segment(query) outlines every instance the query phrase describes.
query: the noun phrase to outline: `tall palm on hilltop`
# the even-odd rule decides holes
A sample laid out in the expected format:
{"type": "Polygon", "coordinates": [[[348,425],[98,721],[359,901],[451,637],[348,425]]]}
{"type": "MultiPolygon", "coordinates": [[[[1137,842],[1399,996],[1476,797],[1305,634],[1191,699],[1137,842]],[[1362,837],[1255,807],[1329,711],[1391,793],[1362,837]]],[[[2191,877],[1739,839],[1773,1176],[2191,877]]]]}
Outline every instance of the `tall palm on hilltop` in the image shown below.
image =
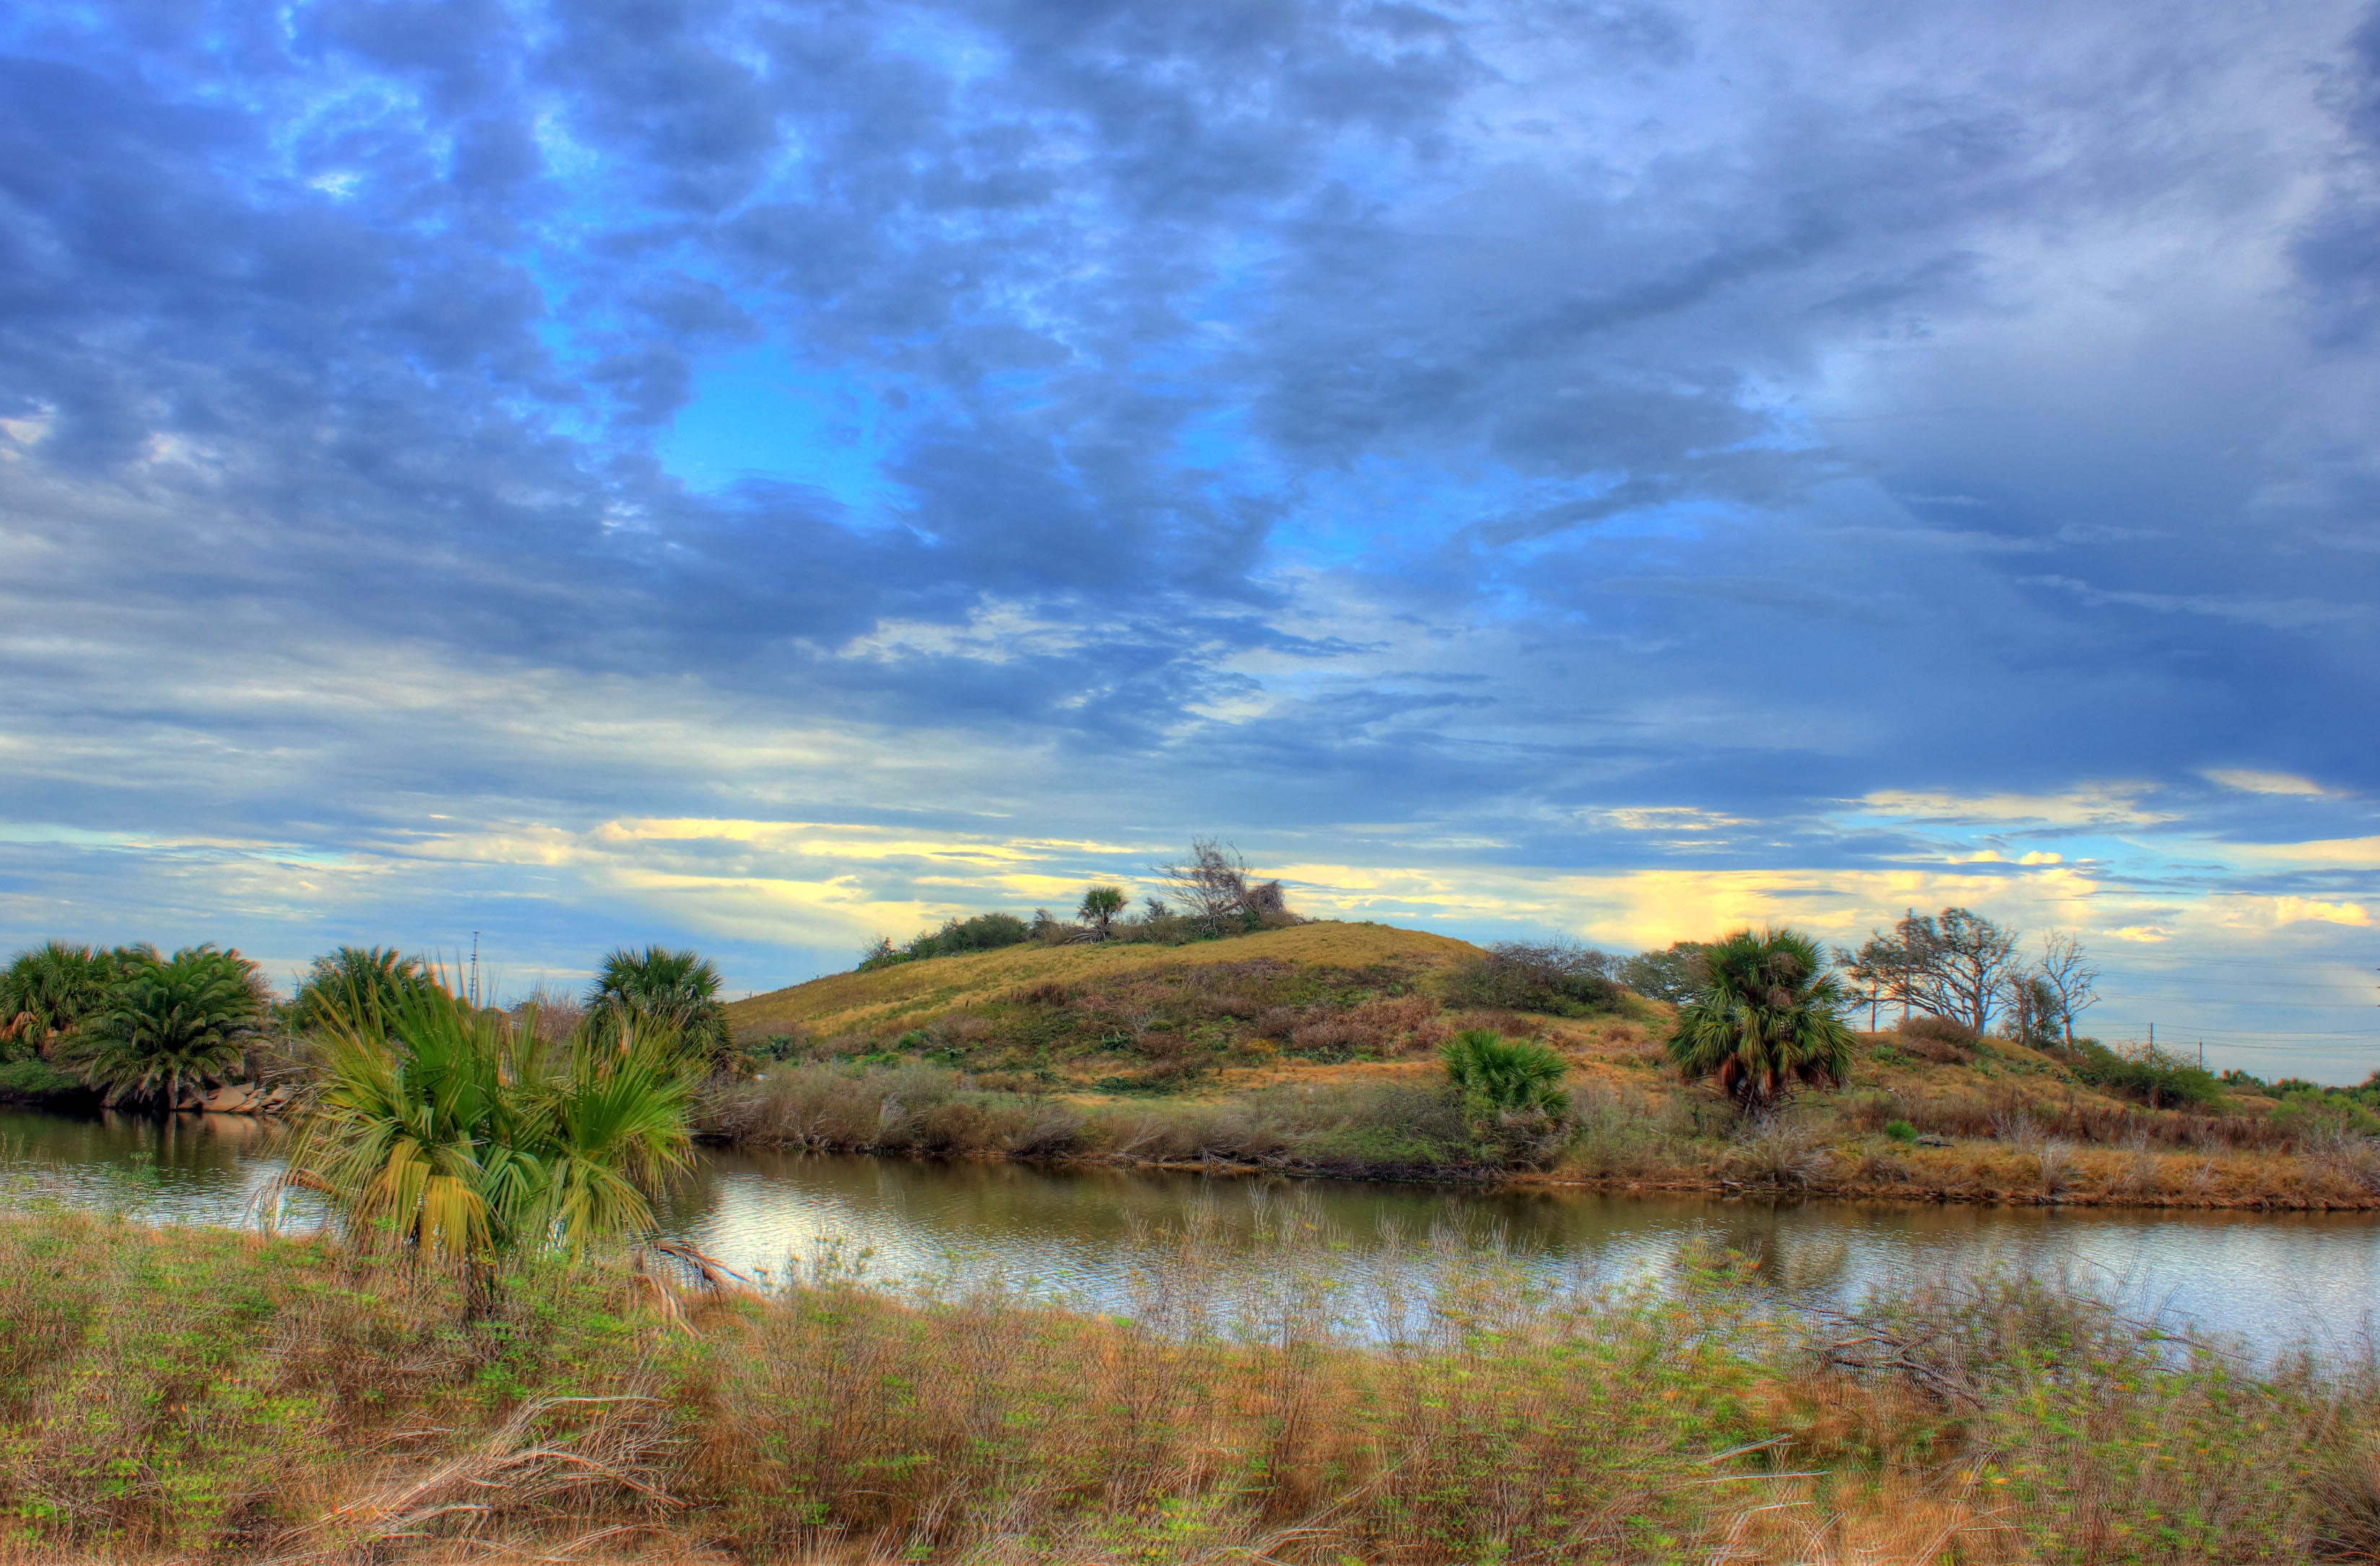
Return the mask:
{"type": "Polygon", "coordinates": [[[1815,940],[1792,929],[1744,930],[1703,949],[1704,978],[1699,989],[1680,1007],[1667,1053],[1689,1081],[1710,1076],[1748,1110],[1766,1109],[1798,1086],[1837,1084],[1849,1071],[1852,1039],[1840,1014],[1848,999],[1815,940]]]}
{"type": "Polygon", "coordinates": [[[1104,941],[1110,939],[1111,920],[1126,907],[1126,894],[1122,887],[1096,883],[1087,890],[1079,906],[1079,917],[1090,922],[1094,941],[1104,941]]]}
{"type": "Polygon", "coordinates": [[[724,1005],[718,997],[723,981],[716,964],[690,949],[674,951],[651,944],[640,952],[619,948],[609,953],[585,996],[590,1018],[625,1019],[656,1026],[674,1033],[685,1049],[715,1060],[730,1047],[730,1031],[724,1005]]]}

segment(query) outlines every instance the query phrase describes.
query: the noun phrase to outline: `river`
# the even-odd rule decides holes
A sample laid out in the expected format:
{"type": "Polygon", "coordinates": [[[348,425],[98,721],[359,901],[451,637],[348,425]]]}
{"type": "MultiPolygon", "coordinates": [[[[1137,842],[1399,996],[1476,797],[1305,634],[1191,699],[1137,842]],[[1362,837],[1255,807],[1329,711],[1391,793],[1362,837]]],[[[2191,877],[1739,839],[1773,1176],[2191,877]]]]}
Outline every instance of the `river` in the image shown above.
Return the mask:
{"type": "MultiPolygon", "coordinates": [[[[1755,1255],[1782,1288],[1839,1298],[1928,1276],[1996,1267],[2070,1277],[2146,1313],[2163,1311],[2211,1332],[2240,1335],[2265,1348],[2302,1341],[2337,1349],[2369,1338],[2380,1302],[2380,1217],[2337,1215],[1747,1201],[1574,1192],[1496,1192],[1453,1187],[917,1161],[710,1148],[661,1207],[664,1231],[748,1273],[782,1280],[796,1257],[856,1269],[890,1287],[991,1277],[1096,1308],[1119,1308],[1130,1295],[1127,1275],[1147,1237],[1197,1220],[1216,1236],[1215,1265],[1253,1277],[1278,1258],[1257,1237],[1286,1220],[1324,1229],[1347,1265],[1426,1268],[1453,1250],[1493,1244],[1529,1268],[1590,1274],[1617,1282],[1658,1272],[1691,1244],[1719,1245],[1755,1255]]],[[[258,1197],[278,1170],[271,1130],[241,1116],[68,1116],[0,1107],[0,1149],[18,1201],[45,1197],[161,1222],[254,1222],[258,1197]]]]}

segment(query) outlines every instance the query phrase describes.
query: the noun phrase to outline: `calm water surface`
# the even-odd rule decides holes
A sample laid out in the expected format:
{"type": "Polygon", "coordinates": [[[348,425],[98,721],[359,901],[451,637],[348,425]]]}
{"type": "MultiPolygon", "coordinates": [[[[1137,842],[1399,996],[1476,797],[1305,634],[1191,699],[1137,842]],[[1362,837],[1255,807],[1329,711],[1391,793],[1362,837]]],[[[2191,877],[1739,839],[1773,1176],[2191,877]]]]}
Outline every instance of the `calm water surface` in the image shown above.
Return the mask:
{"type": "MultiPolygon", "coordinates": [[[[1247,1273],[1276,1264],[1255,1234],[1287,1213],[1326,1225],[1351,1263],[1425,1268],[1450,1244],[1501,1244],[1534,1266],[1622,1280],[1658,1270],[1692,1244],[1714,1244],[1760,1255],[1771,1275],[1789,1288],[1829,1295],[1992,1266],[2068,1275],[2118,1294],[2140,1311],[2168,1310],[2207,1329],[2245,1334],[2265,1344],[2302,1339],[2341,1345],[2369,1333],[2380,1310],[2380,1220],[2367,1215],[2277,1215],[1739,1201],[1576,1193],[1496,1193],[1445,1187],[957,1164],[710,1149],[662,1206],[665,1231],[744,1270],[783,1278],[795,1257],[832,1250],[884,1281],[999,1276],[1091,1305],[1121,1306],[1136,1239],[1198,1218],[1224,1242],[1222,1265],[1247,1273]]],[[[74,1118],[0,1108],[0,1151],[18,1171],[13,1190],[170,1222],[252,1222],[258,1196],[278,1169],[272,1129],[241,1116],[74,1118]]]]}

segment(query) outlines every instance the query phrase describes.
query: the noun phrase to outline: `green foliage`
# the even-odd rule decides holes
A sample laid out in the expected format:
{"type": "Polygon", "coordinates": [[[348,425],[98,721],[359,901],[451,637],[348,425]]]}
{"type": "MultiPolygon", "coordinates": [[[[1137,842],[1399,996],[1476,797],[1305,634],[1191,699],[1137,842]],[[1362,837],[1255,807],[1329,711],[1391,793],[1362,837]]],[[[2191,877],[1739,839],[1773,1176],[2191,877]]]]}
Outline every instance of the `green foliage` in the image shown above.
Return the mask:
{"type": "Polygon", "coordinates": [[[1512,941],[1496,943],[1449,976],[1448,998],[1462,1003],[1575,1017],[1616,1009],[1621,988],[1609,977],[1616,962],[1609,954],[1567,942],[1533,943],[1512,941]]]}
{"type": "Polygon", "coordinates": [[[1122,887],[1105,884],[1095,884],[1087,889],[1078,909],[1078,917],[1090,923],[1095,939],[1102,941],[1109,939],[1111,923],[1127,905],[1127,894],[1122,887]]]}
{"type": "Polygon", "coordinates": [[[103,1010],[127,967],[155,953],[140,950],[104,951],[54,940],[16,954],[0,973],[0,1061],[49,1053],[55,1042],[103,1010]]]}
{"type": "Polygon", "coordinates": [[[1680,941],[1664,950],[1645,952],[1627,959],[1620,965],[1616,977],[1621,984],[1642,996],[1682,1005],[1702,989],[1706,977],[1702,957],[1707,943],[1694,941],[1680,941]]]}
{"type": "Polygon", "coordinates": [[[217,951],[211,943],[176,951],[170,959],[139,958],[110,991],[103,1010],[77,1027],[69,1053],[89,1085],[103,1091],[107,1103],[140,1102],[173,1103],[185,1092],[233,1073],[264,1015],[266,993],[256,965],[233,952],[217,951]]]}
{"type": "Polygon", "coordinates": [[[1032,928],[1023,919],[1006,913],[990,913],[961,920],[954,917],[936,930],[918,935],[905,947],[895,947],[880,937],[858,964],[856,971],[869,971],[902,963],[1009,947],[1032,939],[1032,928]]]}
{"type": "Polygon", "coordinates": [[[589,1015],[633,1022],[674,1036],[685,1048],[709,1060],[716,1060],[730,1048],[730,1032],[724,1004],[719,998],[723,979],[716,965],[691,949],[674,951],[651,944],[640,952],[617,949],[607,954],[585,998],[589,1015]]]}
{"type": "Polygon", "coordinates": [[[1918,1132],[1909,1121],[1896,1119],[1887,1123],[1883,1128],[1884,1134],[1891,1140],[1904,1144],[1912,1143],[1917,1139],[1918,1132]]]}
{"type": "Polygon", "coordinates": [[[345,946],[313,959],[304,980],[299,984],[284,1014],[292,1029],[307,1033],[324,1025],[332,1015],[355,1008],[388,1008],[411,989],[435,984],[421,958],[403,956],[394,948],[345,946]]]}
{"type": "Polygon", "coordinates": [[[1853,1039],[1840,1014],[1845,999],[1839,983],[1828,970],[1826,953],[1814,940],[1793,929],[1745,930],[1732,934],[1704,951],[1705,984],[1681,1009],[1667,1053],[1687,1080],[1716,1076],[1724,1091],[1754,1110],[1773,1103],[1797,1086],[1838,1084],[1850,1070],[1853,1039]]]}
{"type": "Polygon", "coordinates": [[[402,990],[386,1008],[334,1012],[326,1022],[319,1105],[292,1161],[307,1184],[326,1192],[366,1232],[380,1231],[418,1250],[459,1257],[556,1245],[575,1250],[596,1239],[650,1230],[651,1193],[689,1160],[689,1073],[680,1040],[668,1027],[625,1010],[593,1014],[560,1048],[543,1045],[534,1029],[431,986],[402,990]]]}
{"type": "Polygon", "coordinates": [[[84,1086],[80,1075],[53,1062],[31,1056],[0,1062],[0,1099],[33,1099],[62,1095],[76,1091],[84,1086]]]}
{"type": "Polygon", "coordinates": [[[1570,1099],[1562,1087],[1569,1067],[1555,1050],[1530,1039],[1508,1039],[1490,1028],[1464,1030],[1441,1047],[1441,1057],[1450,1082],[1481,1118],[1532,1110],[1555,1118],[1567,1112],[1570,1099]]]}
{"type": "Polygon", "coordinates": [[[2132,1055],[2120,1054],[2094,1039],[2081,1038],[2061,1053],[2079,1079],[2153,1108],[2217,1108],[2226,1101],[2220,1082],[2208,1071],[2155,1049],[2132,1055]]]}

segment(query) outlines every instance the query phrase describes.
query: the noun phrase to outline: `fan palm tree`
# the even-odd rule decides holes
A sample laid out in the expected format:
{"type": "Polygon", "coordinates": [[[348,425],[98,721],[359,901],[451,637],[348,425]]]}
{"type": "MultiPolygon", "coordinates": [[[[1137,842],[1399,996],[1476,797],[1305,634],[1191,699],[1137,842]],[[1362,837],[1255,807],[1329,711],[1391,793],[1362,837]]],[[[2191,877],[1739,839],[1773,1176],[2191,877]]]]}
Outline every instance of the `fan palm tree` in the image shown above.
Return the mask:
{"type": "Polygon", "coordinates": [[[340,1007],[350,1002],[385,1007],[393,1003],[403,990],[434,983],[421,959],[401,955],[395,948],[344,946],[314,959],[292,998],[287,1013],[291,1027],[302,1033],[322,1027],[340,1007]]]}
{"type": "Polygon", "coordinates": [[[723,982],[717,965],[690,949],[673,951],[651,944],[640,952],[618,948],[606,956],[598,976],[587,991],[586,1003],[589,1014],[634,1022],[674,1034],[684,1048],[712,1060],[726,1052],[732,1040],[724,1005],[717,997],[723,982]]]}
{"type": "Polygon", "coordinates": [[[385,1006],[334,1005],[322,1032],[322,1073],[316,1110],[292,1159],[301,1183],[328,1193],[353,1220],[427,1255],[480,1261],[497,1251],[557,1247],[577,1250],[598,1239],[650,1230],[654,1192],[689,1159],[689,1083],[676,1038],[667,1029],[624,1014],[589,1019],[564,1046],[549,1047],[502,1013],[479,1010],[433,983],[401,989],[385,1006]]]}
{"type": "Polygon", "coordinates": [[[1569,1096],[1560,1088],[1569,1070],[1561,1055],[1543,1045],[1527,1039],[1507,1039],[1490,1028],[1464,1030],[1440,1048],[1449,1078],[1475,1110],[1486,1115],[1535,1110],[1555,1118],[1569,1109],[1569,1096]]]}
{"type": "Polygon", "coordinates": [[[1078,909],[1078,916],[1091,922],[1094,941],[1104,941],[1110,939],[1111,919],[1126,906],[1127,899],[1123,888],[1111,885],[1096,884],[1088,888],[1078,909]]]}
{"type": "Polygon", "coordinates": [[[1743,929],[1703,949],[1704,979],[1698,990],[1682,1005],[1666,1050],[1688,1081],[1715,1076],[1723,1089],[1749,1110],[1763,1110],[1800,1085],[1825,1086],[1840,1082],[1850,1068],[1852,1038],[1840,1013],[1849,1000],[1817,942],[1799,931],[1780,928],[1761,932],[1743,929]]]}
{"type": "Polygon", "coordinates": [[[264,1013],[263,989],[255,966],[234,952],[220,952],[209,944],[176,951],[170,960],[133,955],[129,973],[112,988],[103,1011],[78,1029],[73,1052],[87,1083],[103,1090],[109,1106],[129,1101],[176,1102],[185,1091],[230,1074],[237,1067],[264,1013]]]}

